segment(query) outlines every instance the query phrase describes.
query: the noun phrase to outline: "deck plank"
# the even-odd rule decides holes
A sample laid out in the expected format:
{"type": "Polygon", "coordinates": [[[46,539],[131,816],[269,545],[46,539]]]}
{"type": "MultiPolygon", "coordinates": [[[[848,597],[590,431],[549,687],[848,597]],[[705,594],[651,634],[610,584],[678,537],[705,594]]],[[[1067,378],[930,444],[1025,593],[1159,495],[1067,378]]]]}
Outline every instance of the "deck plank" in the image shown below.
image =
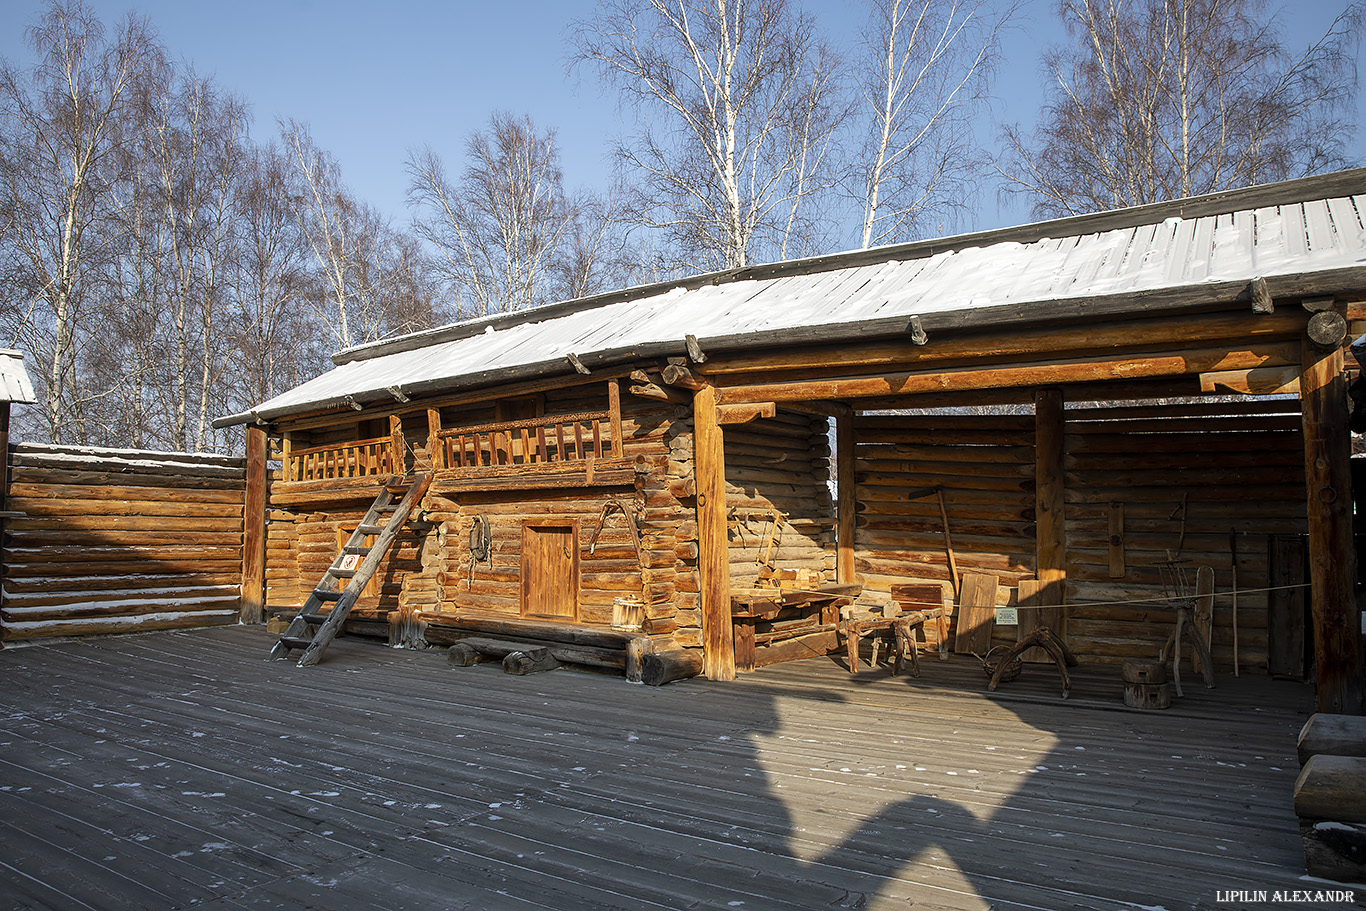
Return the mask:
{"type": "Polygon", "coordinates": [[[565,671],[515,678],[492,666],[449,668],[441,651],[391,650],[369,640],[339,638],[315,669],[262,660],[272,640],[259,628],[229,627],[32,645],[0,654],[0,907],[333,908],[820,908],[1033,909],[1215,906],[1215,889],[1301,889],[1304,863],[1289,798],[1296,773],[1295,736],[1313,706],[1309,687],[1256,677],[1220,677],[1216,689],[1193,688],[1167,712],[1126,710],[1116,669],[1078,668],[1070,700],[1062,701],[1056,671],[1036,666],[992,695],[974,658],[924,659],[921,678],[893,677],[882,667],[853,676],[834,658],[768,667],[728,685],[689,680],[658,688],[634,686],[612,676],[565,671]]]}

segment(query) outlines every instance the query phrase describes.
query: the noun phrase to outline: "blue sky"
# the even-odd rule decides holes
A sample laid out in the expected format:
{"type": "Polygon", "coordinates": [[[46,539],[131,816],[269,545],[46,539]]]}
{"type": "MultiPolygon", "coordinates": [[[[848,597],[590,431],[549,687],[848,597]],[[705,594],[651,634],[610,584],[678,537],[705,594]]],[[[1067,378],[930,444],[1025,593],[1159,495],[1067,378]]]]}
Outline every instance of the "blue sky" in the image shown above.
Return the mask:
{"type": "MultiPolygon", "coordinates": [[[[233,4],[177,0],[90,0],[90,5],[108,25],[132,8],[151,19],[172,55],[188,61],[249,101],[255,118],[254,135],[263,140],[274,134],[276,117],[292,117],[310,124],[316,140],[340,160],[346,181],[360,197],[406,222],[404,161],[407,150],[429,144],[452,165],[460,164],[466,134],[484,125],[493,109],[529,114],[537,124],[557,129],[567,182],[572,186],[601,186],[607,183],[609,140],[621,130],[614,97],[602,94],[590,75],[566,76],[569,23],[592,14],[593,0],[461,2],[314,0],[234,0],[233,4]]],[[[1062,37],[1050,1],[1025,0],[1022,16],[1006,44],[1006,61],[995,88],[997,117],[1027,123],[1036,116],[1040,98],[1039,50],[1062,37]]],[[[855,0],[811,0],[804,4],[836,43],[852,43],[864,19],[863,6],[855,0]]],[[[39,0],[8,0],[0,14],[0,55],[21,63],[29,60],[21,33],[45,5],[39,0]]],[[[1305,42],[1325,28],[1342,3],[1311,0],[1297,4],[1289,21],[1292,41],[1305,42]]],[[[1022,205],[999,210],[995,198],[983,198],[974,229],[1028,221],[1022,205]]],[[[1359,135],[1354,154],[1366,160],[1366,146],[1359,135]]]]}

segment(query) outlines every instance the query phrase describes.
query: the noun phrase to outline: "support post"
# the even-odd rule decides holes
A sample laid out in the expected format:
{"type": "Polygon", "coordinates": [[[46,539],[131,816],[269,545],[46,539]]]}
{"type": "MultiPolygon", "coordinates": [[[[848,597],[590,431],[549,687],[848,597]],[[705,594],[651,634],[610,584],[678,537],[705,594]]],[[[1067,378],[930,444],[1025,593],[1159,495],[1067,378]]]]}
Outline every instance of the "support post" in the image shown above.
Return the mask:
{"type": "Polygon", "coordinates": [[[835,417],[836,449],[836,561],[837,581],[841,584],[850,584],[856,581],[854,540],[856,504],[855,485],[855,430],[852,410],[841,410],[835,417]]]}
{"type": "Polygon", "coordinates": [[[438,471],[446,467],[444,457],[444,446],[439,435],[442,429],[442,423],[439,409],[433,408],[427,408],[428,426],[428,445],[429,459],[433,472],[438,471]]]}
{"type": "Polygon", "coordinates": [[[1038,389],[1035,394],[1036,574],[1042,589],[1040,599],[1042,603],[1059,606],[1055,610],[1040,611],[1040,624],[1049,626],[1059,639],[1066,641],[1066,615],[1063,592],[1066,575],[1065,496],[1064,463],[1064,402],[1062,390],[1057,388],[1038,389]]]}
{"type": "Polygon", "coordinates": [[[699,547],[698,563],[703,644],[703,675],[714,680],[732,680],[736,674],[733,623],[731,614],[723,434],[717,416],[715,387],[706,386],[696,391],[693,400],[694,422],[694,449],[699,547]]]}
{"type": "MultiPolygon", "coordinates": [[[[8,520],[9,502],[9,467],[10,461],[9,450],[10,416],[11,403],[7,401],[0,403],[0,548],[3,544],[8,520]]],[[[4,607],[4,588],[6,569],[4,560],[0,558],[0,608],[4,607]]]]}
{"type": "Polygon", "coordinates": [[[621,459],[624,455],[624,449],[622,437],[622,428],[619,380],[614,378],[608,382],[608,390],[611,434],[611,445],[613,457],[621,459]]]}
{"type": "Polygon", "coordinates": [[[267,501],[267,468],[268,442],[265,430],[261,427],[248,425],[246,429],[246,476],[243,521],[243,542],[239,616],[243,624],[256,624],[262,622],[264,616],[267,501]]]}
{"type": "Polygon", "coordinates": [[[281,479],[285,482],[291,482],[302,478],[297,476],[293,466],[292,445],[292,436],[290,431],[283,431],[281,439],[281,458],[282,468],[281,479]]]}
{"type": "Polygon", "coordinates": [[[1360,715],[1363,711],[1360,612],[1355,599],[1356,558],[1354,545],[1348,421],[1349,412],[1341,346],[1323,349],[1306,338],[1303,342],[1303,359],[1300,386],[1305,463],[1308,543],[1317,688],[1318,712],[1360,715]]]}
{"type": "Polygon", "coordinates": [[[406,475],[408,470],[404,442],[404,436],[401,419],[396,415],[391,415],[389,419],[390,425],[390,438],[392,458],[392,474],[406,475]]]}

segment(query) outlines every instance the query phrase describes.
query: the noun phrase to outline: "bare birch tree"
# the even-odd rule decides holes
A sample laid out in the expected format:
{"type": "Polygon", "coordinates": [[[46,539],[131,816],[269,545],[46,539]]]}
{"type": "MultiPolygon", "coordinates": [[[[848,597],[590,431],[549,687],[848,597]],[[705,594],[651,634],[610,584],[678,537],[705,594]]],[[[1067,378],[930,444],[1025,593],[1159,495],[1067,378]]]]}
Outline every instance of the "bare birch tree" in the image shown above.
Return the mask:
{"type": "MultiPolygon", "coordinates": [[[[639,116],[637,133],[618,145],[617,158],[640,183],[639,214],[642,222],[665,232],[691,268],[740,268],[750,263],[756,241],[767,236],[771,252],[780,245],[792,208],[821,183],[802,180],[803,166],[813,163],[793,137],[803,134],[801,108],[812,103],[811,82],[822,83],[816,62],[820,59],[813,20],[791,8],[787,0],[603,0],[593,19],[575,24],[576,63],[594,66],[639,116]]],[[[829,136],[823,128],[807,138],[818,144],[829,136]]],[[[829,80],[814,95],[822,104],[829,80]]]]}
{"type": "Polygon", "coordinates": [[[156,179],[155,206],[161,230],[167,296],[169,377],[164,389],[170,446],[181,449],[202,449],[209,429],[211,391],[227,363],[222,322],[225,287],[242,205],[243,171],[246,165],[245,136],[247,119],[243,104],[191,70],[163,82],[148,100],[152,111],[146,130],[147,165],[156,179]]]}
{"type": "Polygon", "coordinates": [[[518,310],[551,302],[561,290],[556,274],[564,245],[572,233],[579,212],[566,194],[553,130],[538,131],[529,117],[495,112],[486,129],[471,133],[466,144],[466,167],[458,182],[448,178],[443,160],[431,148],[410,154],[406,167],[410,178],[409,203],[417,212],[416,226],[419,233],[438,251],[440,268],[459,297],[461,313],[476,315],[518,310]]]}
{"type": "Polygon", "coordinates": [[[325,277],[335,315],[333,330],[340,348],[350,348],[354,342],[351,330],[351,302],[356,264],[357,239],[353,232],[357,206],[342,184],[339,165],[331,155],[317,147],[306,125],[289,118],[280,124],[282,137],[293,158],[302,182],[302,197],[296,214],[304,228],[304,234],[325,277]]]}
{"type": "Polygon", "coordinates": [[[925,216],[951,214],[971,199],[973,180],[984,158],[973,136],[973,122],[982,108],[999,46],[999,36],[1014,14],[1014,6],[994,6],[984,0],[875,0],[864,36],[865,60],[860,80],[866,139],[854,182],[862,209],[861,247],[907,239],[922,231],[925,216]]]}
{"type": "Polygon", "coordinates": [[[42,404],[50,440],[84,442],[80,416],[86,400],[109,394],[107,389],[82,388],[78,367],[79,332],[96,295],[90,286],[108,275],[100,272],[116,236],[110,229],[110,188],[117,179],[118,154],[128,136],[131,105],[147,69],[160,61],[160,48],[145,21],[129,16],[107,40],[101,23],[85,5],[76,2],[52,5],[26,34],[38,62],[27,74],[6,62],[0,66],[0,116],[4,122],[0,174],[12,240],[23,275],[20,283],[34,307],[35,318],[20,324],[18,340],[41,360],[42,404]]]}
{"type": "Polygon", "coordinates": [[[1289,53],[1262,0],[1062,0],[1058,9],[1075,44],[1049,52],[1044,61],[1055,79],[1052,97],[1032,138],[1016,126],[1005,133],[1014,161],[1009,170],[1016,187],[1035,195],[1039,215],[1060,215],[1154,202],[1293,177],[1344,166],[1346,141],[1356,130],[1349,111],[1356,89],[1356,53],[1364,9],[1359,2],[1346,7],[1317,41],[1297,56],[1289,53]]]}
{"type": "Polygon", "coordinates": [[[234,312],[235,366],[244,388],[236,409],[271,398],[322,370],[326,362],[322,337],[310,316],[317,286],[310,273],[311,250],[297,220],[291,198],[298,194],[296,170],[286,152],[272,145],[252,150],[243,183],[244,205],[231,281],[234,312]]]}

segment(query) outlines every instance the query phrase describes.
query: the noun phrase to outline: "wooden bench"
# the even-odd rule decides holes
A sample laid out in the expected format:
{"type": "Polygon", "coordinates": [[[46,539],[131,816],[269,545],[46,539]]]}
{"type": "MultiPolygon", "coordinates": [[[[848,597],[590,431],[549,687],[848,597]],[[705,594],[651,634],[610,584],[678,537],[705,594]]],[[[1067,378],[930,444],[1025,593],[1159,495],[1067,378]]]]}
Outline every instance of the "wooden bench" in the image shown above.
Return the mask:
{"type": "MultiPolygon", "coordinates": [[[[630,681],[639,682],[643,680],[645,659],[655,648],[648,634],[583,625],[462,613],[423,612],[422,616],[425,640],[432,645],[453,645],[462,639],[476,638],[532,648],[544,648],[557,662],[620,670],[630,681]]],[[[491,648],[480,653],[498,657],[491,648]]]]}
{"type": "Polygon", "coordinates": [[[942,605],[942,588],[936,584],[904,584],[892,586],[892,600],[897,612],[882,616],[851,617],[840,626],[845,637],[849,669],[853,675],[859,672],[861,639],[871,638],[873,646],[871,665],[876,666],[880,640],[888,641],[893,653],[892,674],[899,674],[903,662],[909,657],[912,675],[918,677],[920,673],[917,631],[923,636],[925,623],[933,619],[936,623],[941,660],[946,657],[944,650],[947,639],[947,617],[942,605]]]}

